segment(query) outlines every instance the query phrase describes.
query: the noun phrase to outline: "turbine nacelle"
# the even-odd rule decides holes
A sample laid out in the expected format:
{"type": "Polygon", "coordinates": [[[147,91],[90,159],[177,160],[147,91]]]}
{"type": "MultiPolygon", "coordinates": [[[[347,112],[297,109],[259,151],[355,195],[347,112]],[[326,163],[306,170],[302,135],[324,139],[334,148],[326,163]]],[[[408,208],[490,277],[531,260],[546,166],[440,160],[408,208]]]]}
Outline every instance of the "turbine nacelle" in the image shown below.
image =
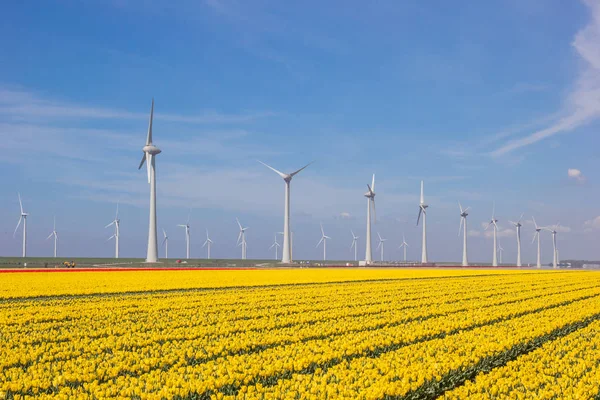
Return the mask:
{"type": "Polygon", "coordinates": [[[159,149],[159,148],[152,144],[151,144],[144,146],[142,149],[143,152],[152,155],[156,155],[161,153],[163,151],[159,149]]]}

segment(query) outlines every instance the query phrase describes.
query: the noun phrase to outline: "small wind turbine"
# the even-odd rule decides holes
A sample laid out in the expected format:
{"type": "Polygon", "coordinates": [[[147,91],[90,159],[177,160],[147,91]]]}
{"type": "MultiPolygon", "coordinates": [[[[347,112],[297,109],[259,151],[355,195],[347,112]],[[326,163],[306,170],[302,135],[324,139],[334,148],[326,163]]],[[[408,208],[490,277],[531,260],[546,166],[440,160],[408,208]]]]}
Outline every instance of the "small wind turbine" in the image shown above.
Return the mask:
{"type": "Polygon", "coordinates": [[[58,257],[57,256],[57,249],[58,235],[56,229],[56,219],[54,216],[54,225],[52,233],[48,236],[46,240],[48,240],[52,237],[54,237],[54,258],[58,257]]]}
{"type": "Polygon", "coordinates": [[[292,259],[291,253],[290,222],[290,184],[293,177],[311,164],[312,162],[299,169],[289,174],[281,172],[261,161],[259,162],[279,175],[285,181],[285,192],[284,215],[284,228],[282,256],[282,263],[291,263],[292,259]]]}
{"type": "Polygon", "coordinates": [[[354,261],[357,261],[357,240],[360,238],[356,236],[352,230],[351,229],[351,233],[353,238],[352,243],[350,247],[350,249],[354,248],[354,261]]]}
{"type": "Polygon", "coordinates": [[[165,230],[163,228],[163,232],[164,238],[162,243],[161,246],[164,245],[165,247],[165,259],[168,259],[168,237],[165,230]]]}
{"type": "Polygon", "coordinates": [[[247,245],[246,240],[245,234],[246,230],[250,227],[242,227],[242,226],[238,218],[236,218],[240,231],[239,232],[237,244],[239,246],[241,246],[242,250],[242,260],[245,260],[246,258],[247,245]]]}
{"type": "Polygon", "coordinates": [[[211,247],[213,243],[213,241],[209,238],[209,234],[207,228],[206,230],[206,240],[204,243],[202,247],[207,247],[207,259],[210,259],[211,257],[211,247]]]}
{"type": "Polygon", "coordinates": [[[495,217],[495,204],[494,202],[492,217],[485,229],[486,230],[491,226],[493,225],[493,259],[492,266],[498,266],[497,251],[497,224],[498,220],[495,217]]]}
{"type": "Polygon", "coordinates": [[[405,262],[406,264],[407,258],[407,247],[409,247],[409,246],[405,240],[405,237],[403,233],[403,241],[399,247],[399,248],[403,248],[404,263],[405,262]]]}
{"type": "Polygon", "coordinates": [[[463,210],[463,209],[459,201],[460,216],[461,218],[459,229],[459,236],[462,228],[463,232],[463,251],[462,266],[468,266],[467,239],[467,219],[469,207],[463,210]]]}
{"type": "Polygon", "coordinates": [[[544,229],[552,233],[553,245],[553,268],[558,268],[558,253],[556,237],[558,230],[560,224],[558,222],[554,227],[550,228],[546,227],[544,229]]]}
{"type": "Polygon", "coordinates": [[[502,255],[504,250],[501,245],[502,244],[498,243],[499,262],[501,265],[502,263],[502,255]]]}
{"type": "Polygon", "coordinates": [[[105,226],[105,228],[107,228],[113,225],[115,226],[115,230],[113,235],[106,240],[109,241],[114,238],[115,240],[115,258],[119,259],[119,247],[120,225],[120,220],[118,215],[119,213],[119,203],[117,203],[116,213],[115,218],[112,222],[105,226]]]}
{"type": "Polygon", "coordinates": [[[370,186],[367,183],[368,191],[364,195],[367,199],[367,218],[366,241],[366,250],[365,263],[368,264],[372,263],[371,225],[371,206],[373,210],[373,218],[376,223],[375,194],[375,173],[372,177],[372,182],[370,186]]]}
{"type": "Polygon", "coordinates": [[[517,240],[517,266],[520,267],[522,263],[521,262],[521,228],[522,226],[521,221],[523,217],[524,214],[521,214],[521,215],[517,222],[509,221],[516,228],[517,240]]]}
{"type": "Polygon", "coordinates": [[[26,256],[27,234],[27,218],[29,214],[25,212],[24,211],[20,195],[20,193],[18,193],[19,202],[20,206],[20,211],[21,211],[19,220],[13,235],[14,238],[21,223],[22,220],[23,222],[23,234],[22,253],[22,257],[25,258],[26,256]]]}
{"type": "Polygon", "coordinates": [[[179,227],[181,227],[185,228],[186,242],[186,258],[189,259],[190,257],[190,225],[191,209],[188,214],[188,218],[186,223],[177,225],[179,227]]]}
{"type": "Polygon", "coordinates": [[[321,222],[320,226],[321,228],[322,236],[316,247],[318,248],[318,247],[322,242],[323,244],[323,259],[325,262],[326,258],[326,241],[331,239],[330,237],[325,235],[322,224],[321,222]]]}
{"type": "Polygon", "coordinates": [[[532,217],[532,220],[534,224],[535,228],[535,231],[532,242],[533,244],[537,237],[537,265],[536,263],[537,268],[541,268],[541,253],[540,236],[540,232],[543,228],[544,227],[539,227],[536,222],[534,217],[532,217]]]}
{"type": "Polygon", "coordinates": [[[421,190],[419,208],[419,212],[417,222],[417,227],[422,216],[422,221],[423,219],[422,226],[422,255],[421,262],[425,265],[428,261],[427,250],[426,227],[426,210],[429,205],[425,204],[424,195],[424,183],[425,182],[421,181],[421,190]]]}
{"type": "Polygon", "coordinates": [[[379,241],[377,249],[381,249],[380,261],[384,262],[384,244],[387,239],[382,238],[378,231],[378,233],[377,233],[379,240],[379,241]]]}
{"type": "Polygon", "coordinates": [[[275,258],[277,261],[278,257],[278,249],[280,246],[280,245],[277,241],[277,234],[275,234],[275,236],[274,243],[268,248],[271,249],[274,247],[275,247],[275,258]]]}

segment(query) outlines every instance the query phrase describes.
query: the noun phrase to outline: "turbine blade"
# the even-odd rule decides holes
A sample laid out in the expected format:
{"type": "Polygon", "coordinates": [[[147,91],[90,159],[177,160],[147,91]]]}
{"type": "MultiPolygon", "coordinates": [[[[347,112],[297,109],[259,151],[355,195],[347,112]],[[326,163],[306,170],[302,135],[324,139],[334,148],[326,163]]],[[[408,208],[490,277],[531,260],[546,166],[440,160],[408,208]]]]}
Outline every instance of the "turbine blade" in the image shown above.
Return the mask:
{"type": "Polygon", "coordinates": [[[21,214],[23,214],[24,213],[21,199],[20,194],[21,193],[18,193],[18,197],[20,206],[21,214]]]}
{"type": "Polygon", "coordinates": [[[241,224],[238,218],[236,216],[236,220],[238,225],[241,231],[243,229],[241,224]]]}
{"type": "Polygon", "coordinates": [[[153,155],[149,153],[146,153],[147,162],[147,164],[148,183],[150,183],[151,179],[151,171],[153,159],[153,155]]]}
{"type": "Polygon", "coordinates": [[[167,237],[165,237],[161,243],[161,247],[164,245],[167,240],[167,237]]]}
{"type": "Polygon", "coordinates": [[[116,222],[114,221],[112,221],[112,222],[105,226],[105,228],[107,228],[111,226],[116,222]]]}
{"type": "Polygon", "coordinates": [[[419,211],[417,220],[416,224],[418,227],[419,223],[421,214],[423,210],[420,206],[419,209],[419,211]]]}
{"type": "Polygon", "coordinates": [[[190,208],[188,215],[188,219],[187,220],[186,225],[189,225],[190,220],[191,216],[191,213],[192,209],[190,208]]]}
{"type": "Polygon", "coordinates": [[[54,234],[54,232],[52,232],[47,238],[46,240],[50,239],[54,234]]]}
{"type": "Polygon", "coordinates": [[[205,241],[202,247],[203,248],[208,244],[208,240],[206,241],[205,241]]]}
{"type": "Polygon", "coordinates": [[[488,223],[488,224],[485,229],[486,231],[492,224],[492,222],[488,223]]]}
{"type": "Polygon", "coordinates": [[[461,218],[459,227],[458,236],[460,236],[462,230],[464,218],[462,216],[461,218]]]}
{"type": "Polygon", "coordinates": [[[163,233],[165,240],[167,237],[167,235],[165,230],[163,228],[163,233]]]}
{"type": "Polygon", "coordinates": [[[532,244],[534,243],[536,238],[539,233],[540,232],[536,231],[533,236],[532,243],[532,244]]]}
{"type": "Polygon", "coordinates": [[[320,240],[316,246],[317,249],[318,247],[321,243],[321,241],[322,243],[324,239],[324,235],[320,240]]]}
{"type": "Polygon", "coordinates": [[[461,215],[463,212],[463,210],[460,202],[458,202],[459,207],[461,215]]]}
{"type": "Polygon", "coordinates": [[[143,152],[142,158],[138,168],[138,170],[141,169],[144,164],[146,160],[147,153],[143,152]]]}
{"type": "Polygon", "coordinates": [[[372,182],[371,187],[370,187],[373,192],[374,192],[375,186],[375,174],[373,174],[372,178],[372,182]]]}
{"type": "Polygon", "coordinates": [[[322,231],[322,236],[325,236],[323,228],[322,223],[320,223],[321,233],[322,231]]]}
{"type": "Polygon", "coordinates": [[[294,176],[313,163],[315,162],[313,161],[311,161],[311,162],[307,164],[303,167],[296,171],[291,173],[290,176],[294,176]]]}
{"type": "Polygon", "coordinates": [[[240,244],[240,240],[242,236],[242,231],[240,231],[238,237],[237,242],[238,246],[240,244]]]}
{"type": "Polygon", "coordinates": [[[265,163],[259,160],[257,160],[258,162],[262,164],[276,173],[281,177],[284,179],[288,176],[288,175],[280,171],[279,171],[265,163]]]}
{"type": "Polygon", "coordinates": [[[118,220],[119,206],[119,201],[117,202],[116,213],[115,220],[118,220]]]}
{"type": "Polygon", "coordinates": [[[492,219],[495,219],[495,200],[493,203],[493,208],[492,219]]]}
{"type": "Polygon", "coordinates": [[[471,207],[470,206],[466,208],[463,212],[467,212],[471,207]]]}
{"type": "Polygon", "coordinates": [[[377,251],[381,246],[382,243],[381,240],[376,248],[377,251]]]}
{"type": "Polygon", "coordinates": [[[110,241],[112,239],[116,237],[116,236],[114,233],[113,235],[106,240],[106,241],[110,241]]]}
{"type": "Polygon", "coordinates": [[[523,212],[518,220],[519,224],[520,223],[524,215],[524,214],[523,212]]]}
{"type": "Polygon", "coordinates": [[[154,98],[152,99],[151,112],[149,122],[148,132],[147,137],[146,145],[148,145],[152,144],[152,134],[153,116],[154,102],[154,98]]]}
{"type": "Polygon", "coordinates": [[[424,183],[422,179],[421,184],[421,189],[420,200],[420,204],[424,204],[424,183]]]}
{"type": "Polygon", "coordinates": [[[15,237],[17,231],[21,223],[23,217],[21,216],[19,219],[18,223],[13,234],[13,237],[15,237]]]}
{"type": "Polygon", "coordinates": [[[53,224],[53,231],[56,231],[56,218],[54,215],[53,224]]]}
{"type": "Polygon", "coordinates": [[[371,202],[372,206],[374,215],[374,222],[376,225],[377,220],[376,211],[375,203],[375,199],[373,198],[372,197],[371,202]]]}

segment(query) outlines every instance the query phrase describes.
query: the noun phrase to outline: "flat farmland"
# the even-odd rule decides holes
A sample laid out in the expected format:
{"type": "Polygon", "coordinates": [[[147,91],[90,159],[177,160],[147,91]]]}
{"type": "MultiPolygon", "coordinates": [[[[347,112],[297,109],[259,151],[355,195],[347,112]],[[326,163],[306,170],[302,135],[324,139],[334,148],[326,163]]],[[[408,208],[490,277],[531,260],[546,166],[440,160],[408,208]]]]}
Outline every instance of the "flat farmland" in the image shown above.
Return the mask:
{"type": "Polygon", "coordinates": [[[599,398],[600,363],[600,273],[576,271],[433,269],[279,269],[273,270],[115,271],[0,273],[0,398],[111,399],[329,399],[599,398]]]}

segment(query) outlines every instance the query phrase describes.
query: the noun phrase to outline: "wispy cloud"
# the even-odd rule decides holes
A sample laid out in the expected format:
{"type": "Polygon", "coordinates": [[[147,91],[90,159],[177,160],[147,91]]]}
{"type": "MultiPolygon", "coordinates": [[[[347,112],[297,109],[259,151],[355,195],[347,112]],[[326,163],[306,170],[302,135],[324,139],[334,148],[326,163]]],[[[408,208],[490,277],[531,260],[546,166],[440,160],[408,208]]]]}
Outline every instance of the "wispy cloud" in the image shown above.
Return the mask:
{"type": "Polygon", "coordinates": [[[583,63],[578,77],[572,91],[568,96],[561,112],[561,116],[548,126],[523,137],[509,141],[491,152],[492,156],[497,157],[507,154],[558,134],[571,131],[593,121],[600,117],[600,3],[594,0],[583,0],[590,9],[591,13],[591,20],[588,25],[578,32],[572,44],[583,63]]]}
{"type": "Polygon", "coordinates": [[[584,232],[589,232],[593,231],[600,230],[600,215],[596,217],[591,219],[584,222],[584,232]]]}
{"type": "Polygon", "coordinates": [[[583,183],[587,180],[586,179],[581,170],[573,168],[569,168],[567,172],[568,177],[573,180],[579,183],[583,183]]]}

